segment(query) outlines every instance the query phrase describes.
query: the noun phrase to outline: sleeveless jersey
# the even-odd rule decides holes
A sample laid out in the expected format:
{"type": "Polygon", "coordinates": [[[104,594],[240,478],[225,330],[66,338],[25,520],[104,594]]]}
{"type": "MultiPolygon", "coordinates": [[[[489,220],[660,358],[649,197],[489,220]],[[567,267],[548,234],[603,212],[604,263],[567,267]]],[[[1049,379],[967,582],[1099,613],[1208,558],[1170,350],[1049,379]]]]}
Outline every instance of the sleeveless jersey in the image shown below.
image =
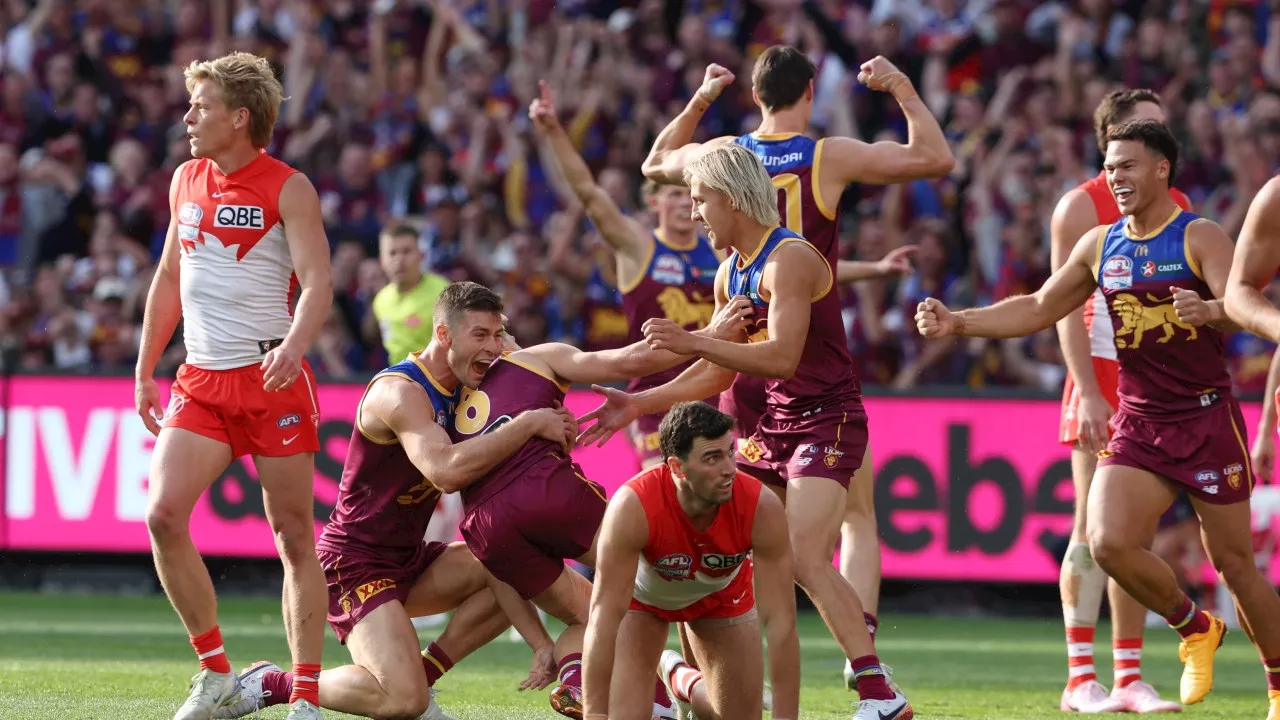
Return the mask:
{"type": "MultiPolygon", "coordinates": [[[[1092,357],[1116,360],[1116,351],[1110,323],[1105,322],[1095,322],[1095,317],[1106,317],[1106,301],[1100,288],[1092,296],[1084,308],[1084,321],[1089,334],[1092,357]]],[[[1094,206],[1098,225],[1111,225],[1122,219],[1122,215],[1106,180],[1106,173],[1104,169],[1098,176],[1087,181],[1078,187],[1090,197],[1094,206]]],[[[1189,198],[1175,188],[1169,188],[1169,195],[1182,210],[1191,210],[1189,198]]]]}
{"type": "MultiPolygon", "coordinates": [[[[643,340],[642,325],[651,318],[666,318],[691,331],[703,328],[708,324],[715,310],[714,281],[721,259],[708,240],[700,235],[689,248],[681,248],[668,244],[656,230],[653,234],[650,258],[642,274],[628,287],[622,288],[622,307],[628,321],[628,345],[643,340]]],[[[677,376],[690,365],[691,361],[669,370],[644,377],[632,379],[628,386],[628,392],[637,392],[663,384],[677,376]]]]}
{"type": "Polygon", "coordinates": [[[297,283],[283,225],[279,213],[278,200],[285,181],[297,171],[263,152],[248,164],[228,175],[221,174],[209,159],[195,159],[180,166],[172,206],[177,215],[180,249],[181,304],[188,364],[205,369],[220,370],[247,366],[260,362],[274,340],[284,339],[292,324],[291,298],[297,283]]]}
{"type": "MultiPolygon", "coordinates": [[[[776,418],[795,418],[816,410],[828,403],[859,399],[860,390],[848,351],[838,293],[831,292],[834,281],[834,274],[828,266],[829,276],[825,291],[811,300],[811,318],[799,365],[791,379],[770,379],[766,381],[767,406],[776,418]]],[[[730,257],[726,291],[727,296],[746,295],[754,307],[754,321],[748,328],[748,343],[768,340],[767,320],[769,303],[761,297],[759,287],[765,266],[772,254],[783,244],[796,242],[818,252],[798,234],[785,228],[777,227],[770,232],[752,256],[744,258],[736,252],[730,257]]]]}
{"type": "MultiPolygon", "coordinates": [[[[779,210],[783,226],[803,237],[819,251],[834,269],[838,259],[839,212],[838,202],[828,205],[817,184],[824,140],[814,140],[798,133],[754,134],[740,136],[733,141],[750,150],[760,158],[778,190],[779,210]]],[[[730,389],[721,395],[720,409],[738,419],[740,428],[746,435],[752,432],[765,412],[766,404],[765,378],[739,373],[730,389]]]]}
{"type": "MultiPolygon", "coordinates": [[[[476,435],[493,431],[526,411],[553,407],[556,402],[562,402],[569,387],[558,384],[555,380],[525,364],[513,355],[507,353],[492,364],[479,388],[463,390],[450,432],[453,442],[461,442],[476,435]]],[[[472,507],[481,503],[521,477],[533,463],[549,455],[563,460],[566,465],[571,463],[557,443],[535,436],[529,440],[515,453],[498,464],[483,478],[460,492],[464,507],[472,507]]]]}
{"type": "MultiPolygon", "coordinates": [[[[341,554],[344,540],[394,551],[414,552],[421,544],[441,493],[412,462],[398,439],[388,442],[369,438],[360,425],[360,410],[357,406],[356,418],[339,487],[337,502],[317,544],[322,549],[341,554]]],[[[446,391],[431,375],[418,357],[412,356],[380,372],[370,382],[369,386],[385,377],[400,377],[415,383],[424,390],[434,410],[436,423],[447,430],[451,428],[459,393],[446,391]]]]}
{"type": "Polygon", "coordinates": [[[623,300],[618,290],[607,281],[597,266],[586,284],[582,306],[583,336],[584,341],[582,347],[588,351],[598,351],[626,346],[629,332],[626,315],[623,310],[623,300]]]}
{"type": "Polygon", "coordinates": [[[1230,378],[1226,368],[1224,333],[1208,325],[1195,327],[1180,320],[1173,308],[1171,286],[1195,291],[1208,300],[1214,296],[1200,275],[1200,268],[1187,252],[1187,229],[1200,216],[1178,209],[1162,227],[1142,239],[1129,234],[1127,218],[1115,223],[1100,235],[1094,267],[1096,281],[1105,296],[1119,368],[1118,394],[1120,410],[1136,415],[1165,420],[1193,416],[1216,401],[1212,393],[1224,398],[1230,394],[1230,378]]]}
{"type": "Polygon", "coordinates": [[[643,604],[665,610],[680,610],[729,586],[740,573],[752,573],[750,557],[755,516],[762,484],[742,472],[736,473],[731,500],[719,508],[713,521],[706,531],[696,530],[678,501],[674,481],[667,466],[662,464],[640,474],[625,484],[638,496],[644,509],[648,524],[648,536],[636,574],[634,598],[643,604]]]}

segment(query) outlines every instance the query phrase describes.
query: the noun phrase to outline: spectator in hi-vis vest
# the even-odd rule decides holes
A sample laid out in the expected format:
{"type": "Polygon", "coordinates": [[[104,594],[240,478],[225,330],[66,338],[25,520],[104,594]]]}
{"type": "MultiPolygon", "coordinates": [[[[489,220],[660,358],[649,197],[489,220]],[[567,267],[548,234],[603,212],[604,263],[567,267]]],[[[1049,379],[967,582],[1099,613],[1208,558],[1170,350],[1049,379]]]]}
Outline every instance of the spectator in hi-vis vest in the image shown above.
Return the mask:
{"type": "Polygon", "coordinates": [[[396,225],[383,230],[379,239],[381,265],[390,281],[373,299],[373,309],[390,362],[395,363],[426,347],[431,339],[433,328],[432,318],[436,301],[448,282],[444,277],[422,270],[424,255],[419,245],[419,233],[415,228],[405,225],[396,225]]]}

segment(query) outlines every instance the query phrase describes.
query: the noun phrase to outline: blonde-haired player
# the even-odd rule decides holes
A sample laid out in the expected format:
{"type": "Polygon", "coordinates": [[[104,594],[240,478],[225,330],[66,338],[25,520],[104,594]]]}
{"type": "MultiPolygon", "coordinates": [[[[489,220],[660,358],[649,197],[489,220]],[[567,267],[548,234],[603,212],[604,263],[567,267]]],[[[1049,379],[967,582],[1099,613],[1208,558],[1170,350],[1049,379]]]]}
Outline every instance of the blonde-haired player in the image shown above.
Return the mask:
{"type": "Polygon", "coordinates": [[[189,519],[202,494],[236,457],[252,454],[264,494],[264,506],[284,567],[283,611],[296,677],[288,720],[318,719],[318,685],[327,601],[326,584],[314,549],[313,486],[319,412],[314,377],[303,357],[327,317],[332,301],[329,250],[316,191],[304,175],[266,154],[283,97],[282,88],[267,60],[244,52],[192,64],[184,71],[191,104],[184,117],[193,157],[175,171],[170,188],[172,219],[146,304],[136,378],[136,409],[149,430],[158,436],[152,460],[147,520],[157,572],[190,637],[202,667],[174,720],[205,720],[238,697],[237,684],[221,641],[212,582],[190,535],[189,519]],[[152,374],[180,319],[187,353],[165,408],[152,374]],[[300,286],[296,307],[290,301],[300,286]]]}

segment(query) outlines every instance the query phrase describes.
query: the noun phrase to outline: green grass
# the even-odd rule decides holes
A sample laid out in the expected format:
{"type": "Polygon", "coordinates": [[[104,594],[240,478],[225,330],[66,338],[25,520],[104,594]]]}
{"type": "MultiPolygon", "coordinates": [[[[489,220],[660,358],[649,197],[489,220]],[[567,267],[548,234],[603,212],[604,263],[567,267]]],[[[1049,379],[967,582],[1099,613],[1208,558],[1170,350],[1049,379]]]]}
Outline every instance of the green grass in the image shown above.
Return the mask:
{"type": "MultiPolygon", "coordinates": [[[[183,699],[196,665],[181,626],[163,598],[0,594],[0,720],[168,719],[183,699]]],[[[893,665],[921,720],[979,719],[1020,720],[1064,717],[1056,709],[1065,674],[1065,652],[1059,623],[1054,620],[979,620],[887,615],[878,644],[882,658],[893,665]]],[[[460,720],[554,720],[543,693],[516,693],[515,688],[527,669],[529,652],[521,645],[499,640],[464,661],[440,682],[442,707],[460,720]]],[[[1206,702],[1183,713],[1188,718],[1261,719],[1267,711],[1265,684],[1255,651],[1241,633],[1233,633],[1217,658],[1217,688],[1206,702]]],[[[800,626],[803,655],[803,718],[850,718],[853,695],[842,688],[840,652],[815,615],[804,615],[800,626]]],[[[262,657],[282,662],[289,660],[276,602],[223,598],[219,618],[233,664],[239,667],[262,657]]],[[[1169,696],[1175,696],[1180,669],[1173,632],[1163,629],[1150,631],[1145,664],[1146,677],[1169,696]]],[[[324,666],[332,667],[348,660],[348,654],[329,634],[324,666]]],[[[276,720],[284,717],[284,708],[270,708],[261,715],[276,720]]],[[[1097,658],[1100,669],[1110,667],[1108,651],[1097,658]]],[[[1097,635],[1107,645],[1110,631],[1103,626],[1097,635]]]]}

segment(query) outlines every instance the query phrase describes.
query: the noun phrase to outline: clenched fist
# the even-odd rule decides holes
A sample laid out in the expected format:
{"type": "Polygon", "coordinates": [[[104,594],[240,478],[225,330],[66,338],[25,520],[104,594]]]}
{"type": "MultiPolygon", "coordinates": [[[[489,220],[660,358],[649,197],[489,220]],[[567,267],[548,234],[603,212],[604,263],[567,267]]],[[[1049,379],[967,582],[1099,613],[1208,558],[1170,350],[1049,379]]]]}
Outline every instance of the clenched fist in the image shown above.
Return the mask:
{"type": "Polygon", "coordinates": [[[956,334],[958,326],[955,316],[945,305],[935,298],[927,298],[926,300],[918,304],[915,318],[918,330],[921,335],[928,339],[940,338],[956,334]]]}
{"type": "Polygon", "coordinates": [[[910,81],[903,72],[883,56],[877,56],[862,64],[857,80],[873,90],[894,94],[901,85],[910,85],[910,81]]]}
{"type": "Polygon", "coordinates": [[[735,80],[734,74],[725,67],[714,63],[707,66],[702,84],[697,92],[698,96],[708,104],[712,103],[721,93],[724,88],[735,80]]]}
{"type": "Polygon", "coordinates": [[[1215,320],[1213,309],[1196,291],[1188,289],[1171,286],[1173,308],[1179,320],[1196,327],[1204,325],[1215,320]]]}

